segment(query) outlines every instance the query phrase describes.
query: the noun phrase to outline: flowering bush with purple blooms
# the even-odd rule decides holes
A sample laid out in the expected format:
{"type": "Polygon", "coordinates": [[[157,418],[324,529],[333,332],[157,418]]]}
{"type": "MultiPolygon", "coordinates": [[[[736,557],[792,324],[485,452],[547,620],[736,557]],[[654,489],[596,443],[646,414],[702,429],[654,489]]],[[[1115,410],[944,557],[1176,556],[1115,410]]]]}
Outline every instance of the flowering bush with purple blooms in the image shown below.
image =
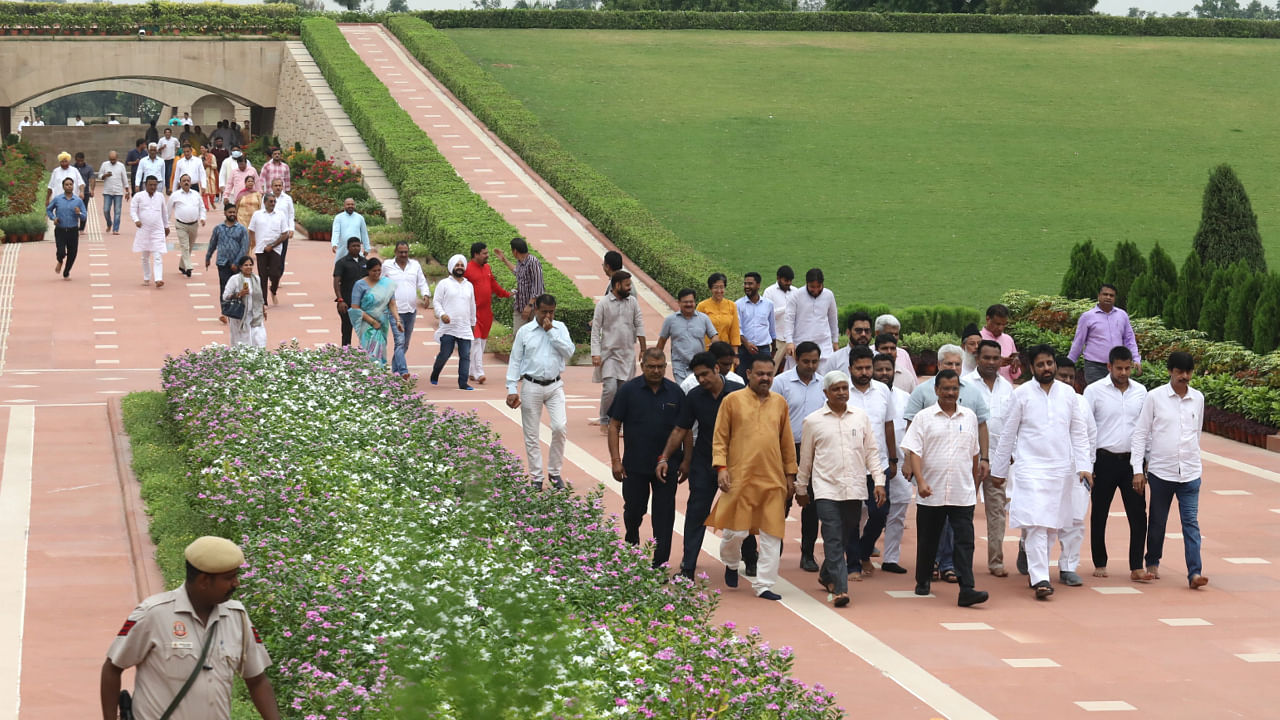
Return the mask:
{"type": "Polygon", "coordinates": [[[240,591],[274,657],[273,679],[286,716],[314,720],[381,718],[840,718],[833,696],[790,679],[790,650],[772,650],[753,632],[745,636],[709,622],[717,599],[699,586],[650,568],[646,549],[627,546],[602,511],[600,490],[581,497],[567,491],[539,491],[523,480],[519,460],[503,448],[489,427],[472,416],[429,406],[411,384],[371,364],[361,352],[336,348],[305,350],[289,345],[268,353],[243,346],[213,346],[167,359],[162,382],[196,491],[194,524],[241,542],[249,560],[240,591]]]}

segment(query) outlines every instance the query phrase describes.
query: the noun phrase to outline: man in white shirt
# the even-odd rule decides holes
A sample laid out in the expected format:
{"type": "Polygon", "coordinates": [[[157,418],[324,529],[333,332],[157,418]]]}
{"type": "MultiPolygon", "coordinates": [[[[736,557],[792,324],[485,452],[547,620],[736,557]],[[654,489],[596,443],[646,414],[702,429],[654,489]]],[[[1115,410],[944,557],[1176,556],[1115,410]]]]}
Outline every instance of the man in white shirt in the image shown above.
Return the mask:
{"type": "Polygon", "coordinates": [[[150,285],[154,278],[156,288],[163,288],[163,255],[167,250],[165,239],[169,234],[168,207],[163,193],[158,192],[158,179],[154,176],[148,176],[143,185],[144,191],[133,195],[130,204],[130,215],[137,229],[132,248],[134,252],[140,253],[143,273],[143,286],[150,285]]]}
{"type": "Polygon", "coordinates": [[[772,303],[773,309],[776,335],[778,339],[790,338],[790,332],[783,329],[786,318],[787,306],[795,291],[793,287],[794,275],[793,269],[786,264],[778,268],[776,275],[776,282],[763,290],[761,295],[772,303]]]}
{"type": "Polygon", "coordinates": [[[157,180],[158,192],[165,194],[165,190],[168,179],[164,160],[158,156],[158,143],[149,143],[147,147],[148,155],[139,160],[135,174],[135,184],[139,187],[144,187],[146,179],[154,176],[157,180]]]}
{"type": "Polygon", "coordinates": [[[918,386],[919,382],[911,362],[909,353],[898,347],[897,336],[883,331],[874,337],[874,348],[877,354],[887,354],[893,357],[895,362],[894,375],[890,384],[896,389],[900,389],[909,394],[918,386]],[[905,364],[903,360],[904,352],[906,356],[905,364]]]}
{"type": "Polygon", "coordinates": [[[538,488],[543,488],[543,467],[539,432],[543,406],[547,409],[551,432],[547,469],[549,480],[555,488],[563,488],[562,470],[567,434],[567,421],[564,383],[561,376],[575,347],[564,323],[554,319],[556,303],[554,296],[544,294],[535,298],[534,320],[522,326],[514,338],[506,377],[507,407],[521,410],[521,420],[529,472],[538,488]]]}
{"type": "MultiPolygon", "coordinates": [[[[913,498],[911,486],[903,474],[901,462],[897,467],[897,472],[887,479],[889,506],[885,526],[881,571],[904,575],[908,571],[900,565],[901,543],[905,528],[906,517],[913,498]]],[[[891,385],[894,379],[895,357],[887,354],[877,354],[873,359],[873,378],[890,389],[893,395],[894,407],[892,419],[897,446],[887,447],[890,457],[901,459],[900,444],[905,435],[907,425],[903,412],[909,400],[909,393],[891,385]]]]}
{"type": "Polygon", "coordinates": [[[846,372],[851,365],[850,354],[853,348],[860,346],[869,347],[871,343],[872,325],[870,316],[864,311],[859,310],[852,313],[848,319],[847,337],[848,341],[846,345],[833,353],[825,354],[820,372],[827,372],[835,370],[846,372]]]}
{"type": "Polygon", "coordinates": [[[435,338],[441,347],[434,361],[430,381],[432,385],[438,385],[439,378],[456,345],[459,355],[459,389],[468,391],[475,390],[468,383],[471,343],[473,336],[472,328],[476,321],[477,315],[474,288],[465,277],[467,258],[457,253],[448,260],[450,275],[438,282],[434,299],[436,316],[439,322],[435,338]]]}
{"type": "MultiPolygon", "coordinates": [[[[409,376],[406,355],[411,339],[416,319],[417,307],[430,308],[431,295],[428,282],[419,263],[409,256],[409,242],[401,241],[396,244],[392,261],[383,264],[382,276],[396,283],[395,301],[403,330],[395,331],[395,344],[392,361],[392,373],[409,376]]],[[[282,181],[277,178],[276,183],[282,185],[282,181]]]]}
{"type": "Polygon", "coordinates": [[[846,554],[857,530],[863,501],[873,496],[880,505],[887,502],[882,460],[870,419],[864,411],[848,404],[850,389],[849,377],[844,372],[834,371],[826,374],[821,380],[826,403],[803,419],[795,491],[796,501],[807,510],[811,501],[821,525],[825,555],[818,580],[829,592],[836,607],[849,605],[846,554]],[[869,494],[868,487],[874,483],[873,495],[869,494]]]}
{"type": "Polygon", "coordinates": [[[1106,528],[1115,491],[1119,490],[1129,527],[1129,543],[1128,554],[1130,579],[1136,582],[1148,582],[1155,578],[1143,568],[1143,554],[1146,540],[1147,520],[1144,496],[1133,487],[1131,469],[1131,448],[1134,429],[1148,392],[1144,386],[1130,380],[1133,367],[1132,352],[1121,344],[1109,352],[1108,376],[1089,385],[1083,393],[1097,427],[1097,442],[1090,526],[1091,548],[1096,577],[1107,577],[1108,556],[1106,546],[1106,528]]]}
{"type": "MultiPolygon", "coordinates": [[[[746,386],[745,379],[734,371],[738,357],[729,343],[717,340],[711,344],[707,351],[715,357],[716,366],[719,373],[727,381],[734,382],[746,386]]],[[[691,371],[680,384],[681,390],[687,394],[695,387],[699,385],[696,377],[691,371]]]]}
{"type": "Polygon", "coordinates": [[[193,146],[188,142],[182,144],[182,154],[174,164],[174,181],[176,185],[178,180],[184,173],[191,178],[191,185],[199,192],[201,188],[205,186],[205,169],[201,158],[193,155],[193,146]]]}
{"type": "Polygon", "coordinates": [[[876,318],[874,329],[875,335],[888,334],[893,336],[895,340],[895,349],[899,374],[895,379],[895,386],[900,388],[911,393],[919,382],[908,350],[900,346],[901,338],[901,323],[893,314],[883,314],[876,318]]]}
{"type": "MultiPolygon", "coordinates": [[[[279,273],[282,278],[285,270],[289,242],[295,232],[296,226],[295,204],[290,195],[284,191],[282,180],[278,178],[272,181],[271,187],[266,189],[276,198],[277,210],[282,216],[282,225],[285,229],[286,237],[284,241],[279,247],[279,273]]],[[[386,276],[387,268],[384,263],[382,276],[386,276]]],[[[397,300],[397,307],[400,307],[397,300]]]]}
{"type": "Polygon", "coordinates": [[[179,190],[169,196],[170,214],[173,220],[177,247],[180,251],[179,272],[190,278],[192,274],[191,249],[196,241],[199,227],[205,226],[206,212],[201,194],[196,190],[192,190],[192,178],[184,173],[179,178],[179,190]]]}
{"type": "Polygon", "coordinates": [[[28,116],[24,116],[23,120],[18,124],[17,131],[18,134],[21,134],[24,128],[32,125],[28,116]]]}
{"type": "Polygon", "coordinates": [[[120,216],[123,208],[123,202],[127,202],[130,194],[127,167],[119,161],[117,152],[113,150],[108,153],[108,160],[102,163],[97,174],[102,185],[103,209],[106,229],[111,231],[113,235],[119,235],[120,216]]]}
{"type": "Polygon", "coordinates": [[[72,178],[74,187],[73,194],[81,197],[84,191],[85,183],[84,177],[77,168],[73,167],[71,163],[72,157],[68,152],[62,152],[58,154],[58,166],[53,169],[47,187],[45,206],[47,207],[55,193],[62,194],[62,181],[67,178],[72,178]]]}
{"type": "Polygon", "coordinates": [[[74,126],[79,127],[83,127],[86,125],[82,119],[78,114],[75,118],[74,126]]]}
{"type": "Polygon", "coordinates": [[[41,127],[45,125],[44,121],[43,121],[38,115],[36,119],[32,124],[32,126],[37,127],[41,127]]]}
{"type": "Polygon", "coordinates": [[[902,444],[911,475],[916,480],[919,498],[917,504],[917,562],[915,595],[922,596],[930,595],[932,565],[944,523],[949,522],[954,533],[954,567],[959,577],[958,605],[965,608],[988,600],[988,592],[975,590],[972,563],[974,548],[973,515],[979,477],[979,451],[977,418],[973,411],[958,404],[960,381],[955,370],[946,369],[939,372],[935,379],[936,403],[919,412],[908,429],[902,444]]]}
{"type": "MultiPolygon", "coordinates": [[[[794,443],[799,446],[801,439],[803,421],[810,414],[820,409],[826,401],[822,380],[817,374],[820,363],[821,351],[817,344],[810,341],[803,341],[795,349],[796,366],[774,378],[771,389],[786,401],[794,443]]],[[[801,509],[801,557],[800,568],[808,572],[818,572],[819,568],[814,557],[814,552],[818,531],[817,508],[811,504],[801,509]]],[[[753,557],[755,548],[744,543],[744,559],[753,557]]],[[[785,514],[789,514],[790,506],[788,501],[785,514]]]]}
{"type": "MultiPolygon", "coordinates": [[[[976,355],[976,369],[962,377],[962,382],[976,388],[986,403],[989,413],[987,425],[989,447],[998,446],[1007,407],[1014,391],[1014,386],[999,373],[1003,361],[1000,344],[996,341],[983,339],[979,343],[976,355]]],[[[1003,484],[997,485],[990,476],[982,481],[982,490],[985,510],[989,573],[999,577],[1005,577],[1009,574],[1003,565],[1003,543],[1006,527],[1006,510],[1007,498],[1003,484]]]]}
{"type": "Polygon", "coordinates": [[[195,122],[190,117],[189,112],[184,112],[181,122],[182,126],[193,127],[195,122]]]}
{"type": "Polygon", "coordinates": [[[117,117],[113,115],[109,115],[108,125],[120,125],[119,121],[117,117]]]}
{"type": "Polygon", "coordinates": [[[170,183],[172,182],[174,165],[180,144],[178,139],[173,136],[171,127],[165,127],[162,137],[158,141],[157,146],[159,156],[164,164],[164,178],[166,183],[166,187],[171,187],[170,183]]]}
{"type": "Polygon", "coordinates": [[[278,211],[275,196],[268,194],[263,197],[263,207],[254,213],[248,226],[248,234],[256,256],[264,302],[270,290],[271,299],[277,304],[276,294],[280,280],[279,265],[279,247],[284,241],[288,234],[284,224],[284,215],[278,211]]]}
{"type": "Polygon", "coordinates": [[[1086,420],[1072,389],[1056,380],[1056,362],[1054,349],[1046,344],[1031,348],[1028,354],[1034,379],[1015,389],[1003,422],[1000,441],[991,463],[991,474],[996,485],[1002,485],[1007,477],[1015,446],[1017,450],[1017,478],[1015,487],[1009,489],[1011,527],[1025,528],[1025,546],[1031,585],[1038,599],[1045,600],[1055,592],[1049,580],[1049,555],[1059,528],[1070,526],[1072,514],[1072,493],[1075,483],[1091,480],[1092,463],[1089,456],[1086,420]]]}
{"type": "MultiPolygon", "coordinates": [[[[887,450],[898,445],[894,432],[893,419],[895,412],[893,395],[889,387],[873,379],[873,351],[863,343],[852,347],[849,356],[848,374],[852,382],[849,392],[849,406],[861,409],[868,415],[885,477],[892,477],[898,473],[898,458],[887,450]]],[[[852,532],[852,540],[846,545],[848,557],[847,567],[852,578],[860,579],[873,573],[871,558],[876,542],[885,526],[890,506],[887,494],[884,499],[875,503],[867,502],[864,507],[866,522],[859,530],[856,526],[852,532]]]]}
{"type": "MultiPolygon", "coordinates": [[[[1091,490],[1091,482],[1073,483],[1071,498],[1072,513],[1069,524],[1060,529],[1059,538],[1061,549],[1058,565],[1061,581],[1068,586],[1079,586],[1084,583],[1077,572],[1084,535],[1084,527],[1091,490]]],[[[1064,355],[1057,355],[1055,359],[1057,380],[1067,385],[1075,395],[1075,399],[1085,420],[1088,440],[1088,460],[1091,469],[1096,461],[1096,427],[1093,416],[1083,396],[1076,391],[1076,365],[1064,355]]]]}
{"type": "Polygon", "coordinates": [[[784,338],[787,342],[787,355],[794,359],[798,345],[804,342],[812,342],[817,345],[821,354],[825,355],[838,351],[838,324],[836,303],[832,292],[824,287],[824,276],[821,268],[812,268],[806,274],[806,284],[804,292],[798,292],[794,298],[789,298],[784,324],[789,334],[784,338]]]}
{"type": "Polygon", "coordinates": [[[1204,411],[1204,396],[1188,384],[1194,368],[1194,360],[1190,354],[1178,351],[1170,354],[1167,361],[1171,381],[1149,392],[1136,422],[1131,447],[1131,459],[1134,489],[1141,494],[1148,483],[1151,488],[1150,513],[1147,534],[1146,570],[1158,580],[1168,514],[1174,497],[1178,498],[1188,582],[1192,590],[1208,585],[1209,579],[1202,574],[1200,529],[1198,522],[1198,504],[1202,470],[1199,441],[1204,411]],[[1146,459],[1146,473],[1141,465],[1146,459]]]}

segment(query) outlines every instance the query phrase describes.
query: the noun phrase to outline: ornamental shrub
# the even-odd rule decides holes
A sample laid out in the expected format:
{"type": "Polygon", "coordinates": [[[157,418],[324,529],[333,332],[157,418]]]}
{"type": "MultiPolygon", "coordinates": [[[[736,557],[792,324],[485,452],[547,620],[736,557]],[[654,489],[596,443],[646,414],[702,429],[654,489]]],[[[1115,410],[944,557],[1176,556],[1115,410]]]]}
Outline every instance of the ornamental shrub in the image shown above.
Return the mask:
{"type": "Polygon", "coordinates": [[[1188,329],[1195,329],[1199,327],[1199,316],[1206,283],[1206,275],[1198,254],[1192,249],[1184,262],[1172,295],[1166,302],[1165,307],[1164,320],[1169,327],[1188,329]]]}
{"type": "Polygon", "coordinates": [[[1094,247],[1092,240],[1084,240],[1073,247],[1070,255],[1069,268],[1062,281],[1061,295],[1068,298],[1095,298],[1108,272],[1108,262],[1104,254],[1094,247]]]}
{"type": "MultiPolygon", "coordinates": [[[[1253,316],[1253,335],[1252,350],[1257,353],[1269,353],[1280,347],[1280,275],[1273,273],[1267,277],[1258,299],[1253,316]]],[[[1280,408],[1276,409],[1280,415],[1280,408]]]]}
{"type": "Polygon", "coordinates": [[[1266,264],[1256,217],[1242,183],[1228,164],[1222,164],[1212,171],[1204,192],[1201,222],[1192,245],[1204,264],[1226,267],[1237,261],[1244,261],[1252,270],[1265,272],[1266,264]]]}
{"type": "MultiPolygon", "coordinates": [[[[1106,281],[1116,286],[1117,297],[1116,306],[1126,310],[1130,287],[1135,279],[1146,269],[1146,263],[1137,245],[1130,241],[1122,241],[1116,245],[1113,258],[1108,265],[1106,273],[1106,281]]],[[[1099,291],[1095,287],[1094,294],[1099,291]]]]}
{"type": "Polygon", "coordinates": [[[1137,277],[1129,290],[1127,310],[1131,316],[1163,316],[1165,307],[1175,289],[1178,280],[1176,267],[1169,256],[1157,242],[1150,253],[1144,272],[1137,277]]]}
{"type": "Polygon", "coordinates": [[[1211,339],[1219,341],[1223,339],[1223,331],[1227,313],[1231,286],[1237,274],[1232,271],[1236,266],[1229,267],[1219,267],[1214,270],[1204,296],[1198,321],[1197,328],[1207,334],[1211,339]]]}
{"type": "Polygon", "coordinates": [[[1228,307],[1223,329],[1223,340],[1237,342],[1246,347],[1253,347],[1253,318],[1260,294],[1266,284],[1267,274],[1254,272],[1243,265],[1236,265],[1239,269],[1236,273],[1237,279],[1229,289],[1228,307]]]}

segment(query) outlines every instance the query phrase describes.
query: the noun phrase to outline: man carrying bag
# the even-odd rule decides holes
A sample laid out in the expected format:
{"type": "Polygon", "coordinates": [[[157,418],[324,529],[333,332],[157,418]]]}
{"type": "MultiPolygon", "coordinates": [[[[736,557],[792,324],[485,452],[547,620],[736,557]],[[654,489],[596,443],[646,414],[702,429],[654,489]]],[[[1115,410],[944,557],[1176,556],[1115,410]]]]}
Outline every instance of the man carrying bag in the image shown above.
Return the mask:
{"type": "Polygon", "coordinates": [[[182,587],[147,598],[133,610],[113,641],[102,669],[100,686],[103,720],[125,719],[150,720],[229,720],[230,696],[234,675],[243,677],[254,705],[265,720],[277,720],[280,716],[272,687],[264,672],[271,661],[242,604],[230,598],[238,587],[240,566],[244,564],[244,553],[228,539],[205,536],[186,547],[187,579],[182,587]],[[137,666],[133,697],[120,691],[122,670],[137,666]]]}

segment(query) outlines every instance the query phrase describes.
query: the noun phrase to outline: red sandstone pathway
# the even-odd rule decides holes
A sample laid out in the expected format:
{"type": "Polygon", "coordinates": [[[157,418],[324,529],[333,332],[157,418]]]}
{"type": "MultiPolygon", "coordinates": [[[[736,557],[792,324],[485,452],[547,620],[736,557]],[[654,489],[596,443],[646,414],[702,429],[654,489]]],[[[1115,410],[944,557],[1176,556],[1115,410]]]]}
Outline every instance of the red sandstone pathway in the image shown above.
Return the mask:
{"type": "MultiPolygon", "coordinates": [[[[782,603],[764,603],[713,578],[709,587],[723,592],[720,618],[760,628],[772,644],[795,647],[797,677],[835,690],[851,717],[934,718],[1070,718],[1107,710],[1133,712],[1135,717],[1202,718],[1273,717],[1280,697],[1274,677],[1280,657],[1280,523],[1280,460],[1273,454],[1206,435],[1205,487],[1201,511],[1208,590],[1192,593],[1180,579],[1181,545],[1175,536],[1166,545],[1165,580],[1146,586],[1088,577],[1084,588],[1062,588],[1049,603],[1036,603],[1019,577],[998,579],[979,573],[979,586],[994,595],[986,606],[968,611],[954,607],[954,588],[938,583],[936,598],[910,598],[911,580],[882,574],[852,587],[853,607],[831,611],[813,575],[798,571],[798,524],[792,521],[783,565],[782,603]]],[[[228,339],[217,318],[215,274],[178,278],[175,255],[166,256],[168,283],[162,290],[141,287],[138,257],[130,252],[131,234],[103,237],[96,208],[71,282],[53,275],[53,243],[4,246],[0,259],[0,429],[6,440],[0,498],[0,719],[49,720],[97,715],[97,669],[122,618],[155,579],[144,566],[135,574],[111,434],[107,401],[132,390],[157,389],[163,355],[228,339]]],[[[338,340],[329,280],[332,258],[327,243],[298,243],[291,250],[285,284],[268,317],[269,342],[325,343],[338,340]]],[[[586,367],[567,372],[571,443],[565,477],[582,489],[604,482],[609,513],[621,513],[617,484],[607,478],[605,440],[585,423],[599,402],[586,367]]],[[[494,427],[514,453],[522,451],[518,421],[503,406],[502,367],[489,358],[490,383],[473,393],[423,385],[433,403],[472,410],[494,427]]],[[[390,56],[372,64],[384,79],[415,77],[401,92],[428,93],[382,33],[354,28],[357,51],[380,49],[390,56]]],[[[561,258],[539,242],[558,239],[573,275],[598,274],[598,247],[578,238],[530,237],[558,265],[561,258]]],[[[418,372],[433,358],[430,317],[420,320],[409,360],[418,372]]],[[[544,212],[523,182],[501,210],[544,212]]],[[[1124,519],[1115,516],[1109,528],[1114,571],[1123,566],[1124,519]]],[[[465,179],[478,184],[476,169],[508,167],[500,159],[458,165],[465,179]]],[[[914,531],[904,541],[905,565],[914,568],[914,531]]],[[[595,295],[601,278],[580,278],[584,292],[595,295]]],[[[702,555],[700,566],[718,577],[713,555],[702,555]]],[[[646,319],[653,324],[660,312],[650,304],[646,319]]]]}

